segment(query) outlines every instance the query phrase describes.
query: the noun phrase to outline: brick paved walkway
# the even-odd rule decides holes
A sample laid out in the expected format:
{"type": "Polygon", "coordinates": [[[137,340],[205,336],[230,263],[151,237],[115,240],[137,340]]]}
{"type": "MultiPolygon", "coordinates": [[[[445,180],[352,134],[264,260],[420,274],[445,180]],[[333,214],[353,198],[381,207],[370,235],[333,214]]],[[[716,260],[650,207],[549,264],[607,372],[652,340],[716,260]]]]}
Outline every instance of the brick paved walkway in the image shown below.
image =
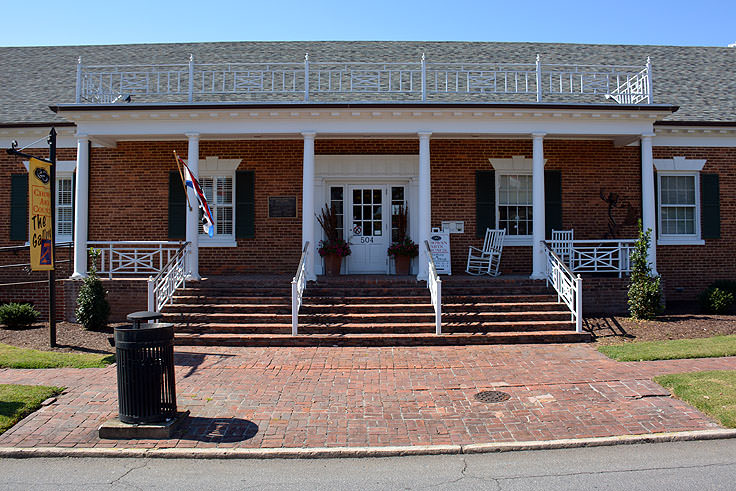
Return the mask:
{"type": "Polygon", "coordinates": [[[0,437],[0,447],[135,447],[139,448],[204,447],[238,447],[242,448],[462,444],[639,434],[719,428],[717,424],[693,408],[669,396],[668,392],[650,380],[657,374],[716,369],[736,369],[736,357],[729,358],[629,363],[612,362],[587,344],[543,345],[381,348],[176,348],[178,408],[191,410],[191,417],[176,438],[168,440],[100,440],[97,435],[98,425],[117,414],[115,369],[0,370],[0,383],[44,384],[69,387],[57,401],[33,414],[0,437]],[[481,390],[500,389],[512,396],[507,402],[485,405],[472,397],[481,390]]]}

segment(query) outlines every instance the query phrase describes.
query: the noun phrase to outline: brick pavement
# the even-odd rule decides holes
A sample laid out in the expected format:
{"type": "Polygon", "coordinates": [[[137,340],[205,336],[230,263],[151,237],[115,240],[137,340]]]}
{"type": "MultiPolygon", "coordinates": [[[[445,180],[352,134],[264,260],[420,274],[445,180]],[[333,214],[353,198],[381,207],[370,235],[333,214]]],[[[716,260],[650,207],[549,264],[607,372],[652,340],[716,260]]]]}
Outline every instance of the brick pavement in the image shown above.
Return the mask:
{"type": "Polygon", "coordinates": [[[720,426],[696,410],[673,397],[650,379],[658,374],[715,369],[736,369],[736,357],[726,358],[629,363],[613,362],[594,350],[589,344],[492,346],[371,348],[317,347],[293,348],[232,348],[176,347],[178,408],[191,410],[191,416],[176,438],[166,440],[100,440],[97,435],[98,425],[117,414],[115,369],[0,370],[0,382],[67,386],[65,393],[0,436],[0,447],[231,448],[278,448],[458,444],[529,441],[713,429],[720,426]],[[472,397],[481,390],[502,390],[510,394],[510,400],[495,404],[480,403],[472,397]]]}

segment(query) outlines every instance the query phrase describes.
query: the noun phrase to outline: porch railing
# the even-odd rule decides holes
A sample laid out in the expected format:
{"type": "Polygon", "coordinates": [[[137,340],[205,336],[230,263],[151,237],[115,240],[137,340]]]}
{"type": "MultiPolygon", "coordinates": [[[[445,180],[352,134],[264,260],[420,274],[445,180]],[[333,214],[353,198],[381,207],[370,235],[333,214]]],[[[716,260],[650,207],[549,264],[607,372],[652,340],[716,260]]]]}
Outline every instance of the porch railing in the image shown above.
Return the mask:
{"type": "Polygon", "coordinates": [[[551,248],[549,244],[545,243],[544,251],[545,251],[547,267],[546,272],[546,282],[548,286],[551,284],[557,292],[558,302],[563,301],[571,311],[571,321],[575,323],[576,332],[582,333],[582,280],[579,274],[576,276],[573,272],[560,258],[551,248]]]}
{"type": "Polygon", "coordinates": [[[176,253],[181,246],[182,242],[164,241],[96,241],[87,242],[87,246],[102,250],[98,266],[98,273],[112,278],[116,275],[150,274],[160,272],[176,253]]]}
{"type": "Polygon", "coordinates": [[[310,244],[308,240],[304,246],[299,263],[297,268],[296,273],[291,282],[292,292],[292,335],[295,336],[298,334],[298,314],[302,303],[303,293],[306,287],[307,278],[306,273],[306,261],[308,254],[310,244]]]}
{"type": "Polygon", "coordinates": [[[442,312],[441,287],[442,283],[436,268],[428,241],[424,240],[428,262],[428,273],[427,286],[430,291],[432,304],[435,312],[436,335],[442,334],[441,319],[442,312]]]}
{"type": "MultiPolygon", "coordinates": [[[[580,273],[616,273],[620,277],[631,272],[631,257],[636,239],[604,239],[598,240],[572,240],[571,255],[568,265],[573,272],[580,273]]],[[[545,242],[554,250],[560,250],[561,241],[550,240],[545,242]]]]}
{"type": "Polygon", "coordinates": [[[186,268],[186,260],[189,250],[189,241],[179,245],[180,246],[156,276],[148,278],[148,311],[160,312],[161,308],[171,301],[174,293],[180,286],[184,286],[187,273],[186,268]]]}
{"type": "Polygon", "coordinates": [[[314,98],[324,101],[422,101],[463,100],[472,94],[481,96],[474,101],[490,99],[491,95],[503,94],[511,97],[499,100],[558,101],[559,97],[574,98],[584,95],[600,96],[624,104],[652,103],[651,63],[647,60],[646,66],[604,65],[544,64],[538,55],[535,63],[500,63],[486,62],[454,63],[427,61],[423,55],[421,60],[406,62],[313,62],[307,54],[303,62],[221,63],[195,63],[193,57],[186,63],[147,65],[83,65],[80,57],[77,67],[76,103],[104,104],[130,102],[178,102],[243,100],[309,102],[314,98]]]}

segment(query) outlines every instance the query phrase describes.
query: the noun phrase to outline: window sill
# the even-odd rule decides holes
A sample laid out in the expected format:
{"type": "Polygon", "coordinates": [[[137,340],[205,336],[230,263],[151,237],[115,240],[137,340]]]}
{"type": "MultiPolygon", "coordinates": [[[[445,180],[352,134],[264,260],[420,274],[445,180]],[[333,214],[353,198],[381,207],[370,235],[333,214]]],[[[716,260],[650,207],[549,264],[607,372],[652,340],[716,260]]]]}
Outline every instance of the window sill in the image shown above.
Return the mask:
{"type": "Polygon", "coordinates": [[[661,238],[657,241],[657,245],[667,246],[672,245],[705,245],[705,241],[701,239],[687,238],[671,238],[661,239],[661,238]]]}
{"type": "Polygon", "coordinates": [[[199,246],[201,248],[215,248],[220,247],[224,248],[233,247],[237,247],[237,241],[233,239],[221,240],[204,240],[200,237],[199,246]]]}
{"type": "Polygon", "coordinates": [[[528,236],[508,236],[508,235],[504,237],[503,246],[532,246],[533,242],[532,237],[528,236]]]}

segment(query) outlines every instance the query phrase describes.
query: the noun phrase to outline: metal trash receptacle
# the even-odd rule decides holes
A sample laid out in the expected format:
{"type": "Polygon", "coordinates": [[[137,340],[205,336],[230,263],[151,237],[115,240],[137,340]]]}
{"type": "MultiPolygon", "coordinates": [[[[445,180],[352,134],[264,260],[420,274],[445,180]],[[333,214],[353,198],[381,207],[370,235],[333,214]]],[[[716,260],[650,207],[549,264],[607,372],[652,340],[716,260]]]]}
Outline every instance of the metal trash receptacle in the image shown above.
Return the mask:
{"type": "Polygon", "coordinates": [[[121,422],[134,424],[157,423],[177,416],[173,351],[173,325],[169,323],[149,323],[140,328],[123,327],[114,329],[117,364],[119,418],[121,422]]]}

